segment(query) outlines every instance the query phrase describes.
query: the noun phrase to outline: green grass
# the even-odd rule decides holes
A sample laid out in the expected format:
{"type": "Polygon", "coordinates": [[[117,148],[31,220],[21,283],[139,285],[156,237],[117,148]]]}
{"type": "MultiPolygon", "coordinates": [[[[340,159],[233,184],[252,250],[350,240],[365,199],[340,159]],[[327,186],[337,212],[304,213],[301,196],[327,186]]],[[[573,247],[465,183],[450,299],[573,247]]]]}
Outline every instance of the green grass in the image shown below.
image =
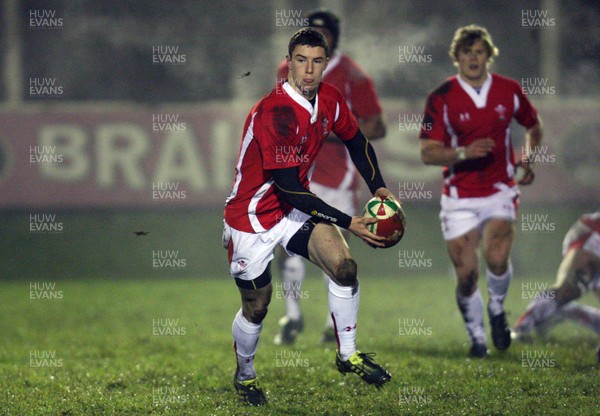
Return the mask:
{"type": "MultiPolygon", "coordinates": [[[[380,392],[353,375],[341,376],[334,367],[334,349],[321,347],[318,343],[326,312],[326,295],[321,278],[313,272],[305,281],[303,305],[306,327],[295,346],[282,349],[271,342],[277,331],[277,321],[283,311],[283,302],[275,296],[265,322],[255,364],[271,403],[258,410],[241,405],[235,397],[231,381],[235,367],[230,324],[239,306],[239,294],[228,276],[206,278],[155,278],[144,280],[55,280],[55,290],[62,292],[62,300],[31,300],[29,281],[2,282],[0,310],[0,415],[105,415],[109,414],[272,415],[597,415],[600,404],[597,367],[594,351],[598,336],[569,322],[555,328],[548,342],[531,345],[515,344],[505,353],[492,352],[491,358],[481,361],[466,360],[467,338],[454,301],[453,281],[446,276],[416,275],[376,277],[368,275],[361,276],[361,304],[359,316],[358,345],[363,352],[377,351],[377,361],[387,366],[394,379],[380,392]],[[180,335],[153,335],[153,319],[176,319],[180,335]],[[427,335],[399,335],[399,319],[420,319],[427,335]],[[522,353],[529,351],[547,355],[546,363],[537,367],[523,366],[522,353]],[[31,367],[30,353],[56,354],[48,367],[31,367]],[[301,367],[283,366],[277,358],[283,356],[300,358],[301,367]]],[[[525,308],[519,279],[514,280],[507,302],[511,323],[525,308]]],[[[530,282],[551,280],[526,279],[530,282]]]]}

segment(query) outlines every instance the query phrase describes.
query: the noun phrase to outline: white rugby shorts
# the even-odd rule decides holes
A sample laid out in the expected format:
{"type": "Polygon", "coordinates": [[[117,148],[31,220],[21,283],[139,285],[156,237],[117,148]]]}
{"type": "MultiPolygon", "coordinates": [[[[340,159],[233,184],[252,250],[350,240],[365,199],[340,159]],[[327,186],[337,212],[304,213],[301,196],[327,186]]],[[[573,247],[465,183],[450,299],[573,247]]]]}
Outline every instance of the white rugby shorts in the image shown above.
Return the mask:
{"type": "Polygon", "coordinates": [[[454,239],[465,234],[473,229],[483,227],[486,221],[493,218],[503,218],[514,222],[516,219],[519,195],[520,193],[517,187],[507,187],[498,192],[487,197],[467,198],[455,198],[442,194],[440,218],[443,236],[446,241],[454,239]]]}
{"type": "Polygon", "coordinates": [[[276,245],[280,244],[285,248],[290,240],[300,229],[310,216],[296,209],[294,209],[270,229],[260,233],[249,233],[234,229],[224,222],[223,245],[229,249],[230,275],[235,278],[249,281],[258,277],[265,271],[268,264],[274,257],[273,253],[276,245]]]}

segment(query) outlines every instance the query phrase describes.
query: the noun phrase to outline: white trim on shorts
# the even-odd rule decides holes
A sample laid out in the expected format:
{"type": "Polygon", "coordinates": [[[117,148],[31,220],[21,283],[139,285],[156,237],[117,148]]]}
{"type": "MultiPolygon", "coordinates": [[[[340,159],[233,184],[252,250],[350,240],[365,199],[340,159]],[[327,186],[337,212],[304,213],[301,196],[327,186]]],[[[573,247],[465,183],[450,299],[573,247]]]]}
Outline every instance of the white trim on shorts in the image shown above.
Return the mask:
{"type": "Polygon", "coordinates": [[[442,231],[445,242],[461,236],[476,228],[481,228],[486,222],[492,218],[503,218],[513,222],[516,220],[516,199],[519,195],[518,187],[507,187],[494,194],[486,197],[468,198],[456,198],[445,195],[442,195],[440,217],[442,231]]]}
{"type": "MultiPolygon", "coordinates": [[[[291,239],[311,216],[308,215],[296,209],[294,209],[285,216],[274,226],[270,229],[259,233],[251,233],[240,231],[231,227],[225,222],[224,225],[224,234],[230,233],[233,246],[232,258],[230,264],[230,275],[235,278],[248,281],[252,280],[260,276],[266,269],[269,263],[274,257],[273,253],[275,248],[278,244],[282,245],[284,249],[291,239]]],[[[288,254],[293,254],[288,251],[288,254]]]]}

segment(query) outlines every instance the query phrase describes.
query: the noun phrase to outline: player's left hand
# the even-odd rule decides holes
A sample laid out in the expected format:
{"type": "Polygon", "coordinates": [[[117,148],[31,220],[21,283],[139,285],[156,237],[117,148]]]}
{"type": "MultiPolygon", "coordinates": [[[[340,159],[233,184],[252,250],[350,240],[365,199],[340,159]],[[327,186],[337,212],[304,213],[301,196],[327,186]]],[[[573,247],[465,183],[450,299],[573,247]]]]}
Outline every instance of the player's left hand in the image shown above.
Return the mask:
{"type": "Polygon", "coordinates": [[[354,216],[350,225],[348,230],[374,248],[381,247],[385,246],[383,242],[384,238],[373,233],[368,229],[368,225],[379,221],[375,218],[370,218],[364,217],[354,216]]]}
{"type": "Polygon", "coordinates": [[[378,188],[375,193],[374,196],[379,198],[384,199],[388,197],[398,202],[399,205],[402,206],[402,204],[400,200],[394,196],[392,192],[387,189],[382,187],[383,188],[378,188]]]}
{"type": "Polygon", "coordinates": [[[523,186],[530,185],[533,181],[535,177],[535,174],[532,168],[532,166],[528,159],[522,159],[516,163],[517,173],[521,169],[523,170],[523,174],[519,180],[518,179],[518,184],[523,186]]]}

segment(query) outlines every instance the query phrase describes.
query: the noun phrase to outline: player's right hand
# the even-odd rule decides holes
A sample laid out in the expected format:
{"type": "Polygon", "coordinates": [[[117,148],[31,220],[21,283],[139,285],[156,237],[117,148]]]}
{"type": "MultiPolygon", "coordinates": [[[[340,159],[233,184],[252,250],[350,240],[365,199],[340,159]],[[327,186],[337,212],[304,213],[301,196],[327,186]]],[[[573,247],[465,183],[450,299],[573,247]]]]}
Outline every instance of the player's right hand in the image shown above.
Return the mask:
{"type": "Polygon", "coordinates": [[[522,169],[522,174],[517,180],[517,184],[525,186],[531,184],[535,178],[535,174],[529,161],[530,160],[522,160],[517,162],[515,165],[519,173],[522,169]]]}
{"type": "Polygon", "coordinates": [[[374,223],[378,221],[376,218],[372,218],[364,217],[354,216],[350,225],[348,230],[371,246],[374,247],[383,247],[385,246],[383,242],[386,239],[371,232],[367,227],[367,225],[374,223]]]}
{"type": "Polygon", "coordinates": [[[465,151],[466,159],[472,159],[485,157],[491,153],[495,144],[494,140],[490,138],[482,138],[478,139],[475,139],[472,143],[465,147],[465,151]]]}

